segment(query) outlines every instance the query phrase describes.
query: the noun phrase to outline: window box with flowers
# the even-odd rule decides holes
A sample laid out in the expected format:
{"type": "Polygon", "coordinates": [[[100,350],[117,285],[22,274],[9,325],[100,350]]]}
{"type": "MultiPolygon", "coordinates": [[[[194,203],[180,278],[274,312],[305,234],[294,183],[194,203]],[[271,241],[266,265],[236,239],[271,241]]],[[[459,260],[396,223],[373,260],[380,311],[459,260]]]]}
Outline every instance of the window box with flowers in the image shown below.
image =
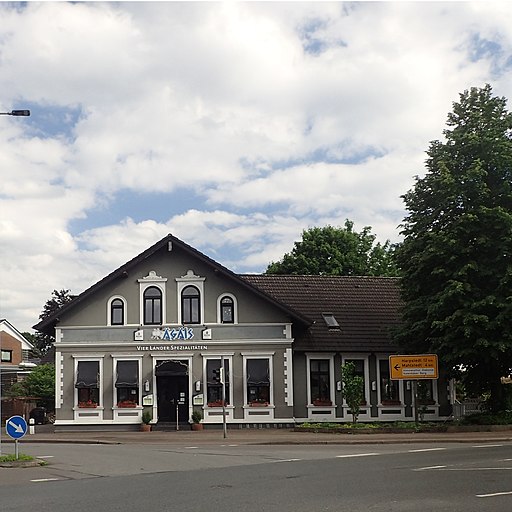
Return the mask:
{"type": "Polygon", "coordinates": [[[262,400],[254,400],[249,402],[249,406],[252,407],[268,407],[269,405],[270,404],[266,401],[262,400]]]}
{"type": "Polygon", "coordinates": [[[313,405],[316,406],[324,406],[322,407],[328,406],[332,406],[332,401],[327,399],[314,399],[313,401],[313,405]]]}
{"type": "Polygon", "coordinates": [[[78,405],[79,408],[97,408],[98,406],[98,404],[90,400],[89,400],[85,402],[79,402],[78,405]]]}
{"type": "Polygon", "coordinates": [[[227,402],[222,400],[216,400],[207,403],[207,406],[210,407],[214,408],[215,407],[222,407],[227,405],[227,402]]]}
{"type": "Polygon", "coordinates": [[[400,400],[382,400],[381,404],[384,406],[400,406],[401,404],[400,400]]]}
{"type": "Polygon", "coordinates": [[[128,400],[124,400],[117,403],[117,405],[118,408],[133,408],[137,407],[137,403],[134,401],[128,400]]]}

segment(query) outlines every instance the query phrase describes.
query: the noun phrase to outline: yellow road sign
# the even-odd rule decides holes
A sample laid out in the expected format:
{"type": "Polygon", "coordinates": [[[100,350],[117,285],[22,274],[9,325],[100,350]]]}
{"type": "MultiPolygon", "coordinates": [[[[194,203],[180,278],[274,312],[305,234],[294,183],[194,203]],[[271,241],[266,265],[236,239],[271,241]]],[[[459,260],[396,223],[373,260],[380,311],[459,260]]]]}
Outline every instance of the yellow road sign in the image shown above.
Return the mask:
{"type": "Polygon", "coordinates": [[[427,379],[438,379],[438,359],[436,354],[431,354],[429,355],[405,355],[389,356],[389,361],[390,375],[392,380],[404,380],[427,379]]]}

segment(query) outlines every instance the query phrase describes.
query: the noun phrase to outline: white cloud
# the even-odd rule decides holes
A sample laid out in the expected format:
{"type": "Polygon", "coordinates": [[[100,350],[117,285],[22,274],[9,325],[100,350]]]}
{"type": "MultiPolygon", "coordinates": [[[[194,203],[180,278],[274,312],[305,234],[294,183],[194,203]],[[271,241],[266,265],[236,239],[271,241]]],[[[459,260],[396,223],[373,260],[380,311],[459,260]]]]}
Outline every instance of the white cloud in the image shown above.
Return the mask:
{"type": "Polygon", "coordinates": [[[399,238],[397,226],[404,215],[401,197],[413,184],[412,175],[421,174],[429,141],[441,137],[448,111],[462,90],[491,82],[497,94],[512,97],[510,56],[512,52],[512,11],[505,2],[362,2],[350,3],[282,2],[175,2],[77,3],[45,2],[24,4],[0,3],[0,83],[3,111],[30,103],[34,115],[30,119],[0,117],[0,256],[3,260],[0,314],[22,330],[30,328],[54,288],[69,288],[78,293],[170,232],[236,271],[258,271],[290,249],[305,228],[325,224],[342,225],[346,217],[354,221],[357,230],[369,224],[380,240],[399,238]],[[165,192],[170,195],[159,218],[135,218],[132,210],[117,211],[116,194],[132,190],[149,194],[165,192]],[[64,111],[59,136],[46,125],[45,114],[64,111]],[[69,128],[69,110],[81,112],[75,125],[69,128]],[[71,231],[75,220],[82,219],[83,232],[71,231]]]}

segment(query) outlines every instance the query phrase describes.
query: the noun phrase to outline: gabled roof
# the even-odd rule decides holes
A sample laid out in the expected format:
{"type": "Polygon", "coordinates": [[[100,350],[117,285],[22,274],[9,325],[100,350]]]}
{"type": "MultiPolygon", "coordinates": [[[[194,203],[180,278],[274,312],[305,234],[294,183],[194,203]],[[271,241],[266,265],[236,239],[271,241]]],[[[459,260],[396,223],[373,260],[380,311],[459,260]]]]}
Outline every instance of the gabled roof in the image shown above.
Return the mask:
{"type": "Polygon", "coordinates": [[[170,243],[186,252],[191,256],[200,260],[211,267],[216,271],[239,284],[272,304],[295,320],[302,324],[310,324],[311,320],[297,312],[274,297],[266,294],[261,288],[253,286],[250,282],[242,278],[228,269],[192,247],[170,234],[140,254],[129,261],[77,296],[51,315],[32,327],[47,334],[54,335],[54,329],[59,320],[59,317],[75,308],[86,299],[93,295],[107,285],[116,279],[122,277],[141,262],[151,256],[170,243]]]}
{"type": "Polygon", "coordinates": [[[399,324],[401,303],[398,278],[372,277],[291,275],[243,275],[244,279],[305,316],[312,319],[314,323],[302,333],[295,334],[294,349],[311,351],[318,350],[327,350],[349,352],[395,352],[396,348],[391,341],[391,330],[399,324]]]}
{"type": "Polygon", "coordinates": [[[8,320],[4,319],[0,319],[0,331],[5,332],[15,339],[21,343],[22,350],[32,350],[34,347],[23,335],[20,331],[15,328],[8,320]]]}

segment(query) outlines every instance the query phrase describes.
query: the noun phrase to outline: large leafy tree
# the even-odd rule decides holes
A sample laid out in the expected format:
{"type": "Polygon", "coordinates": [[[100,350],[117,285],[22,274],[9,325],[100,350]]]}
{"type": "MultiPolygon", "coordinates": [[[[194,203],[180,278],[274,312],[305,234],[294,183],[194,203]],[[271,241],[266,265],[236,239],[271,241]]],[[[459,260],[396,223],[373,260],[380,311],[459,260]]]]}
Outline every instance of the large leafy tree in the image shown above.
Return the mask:
{"type": "Polygon", "coordinates": [[[470,390],[490,394],[489,406],[494,412],[503,409],[505,402],[505,390],[499,378],[509,374],[512,366],[512,116],[506,109],[506,99],[494,96],[488,84],[483,88],[473,88],[461,94],[448,117],[444,141],[432,141],[427,152],[426,173],[404,197],[408,213],[403,224],[404,241],[397,251],[397,260],[402,272],[402,291],[404,302],[404,323],[397,339],[403,350],[415,352],[433,352],[438,354],[442,362],[462,379],[470,390]]]}
{"type": "MultiPolygon", "coordinates": [[[[40,321],[47,318],[67,303],[71,301],[73,297],[69,294],[70,290],[61,289],[63,290],[53,290],[51,298],[47,300],[39,317],[40,321]]],[[[54,336],[49,335],[38,332],[29,339],[34,345],[40,356],[44,356],[52,346],[55,340],[54,336]]]]}
{"type": "Polygon", "coordinates": [[[375,243],[375,236],[371,232],[371,227],[366,227],[359,233],[353,230],[353,222],[346,220],[344,227],[327,226],[323,227],[314,227],[303,231],[301,241],[295,242],[293,249],[290,253],[286,253],[280,261],[271,263],[266,270],[266,274],[323,275],[352,275],[393,276],[397,275],[397,268],[394,262],[394,247],[388,241],[383,244],[375,243]]]}

